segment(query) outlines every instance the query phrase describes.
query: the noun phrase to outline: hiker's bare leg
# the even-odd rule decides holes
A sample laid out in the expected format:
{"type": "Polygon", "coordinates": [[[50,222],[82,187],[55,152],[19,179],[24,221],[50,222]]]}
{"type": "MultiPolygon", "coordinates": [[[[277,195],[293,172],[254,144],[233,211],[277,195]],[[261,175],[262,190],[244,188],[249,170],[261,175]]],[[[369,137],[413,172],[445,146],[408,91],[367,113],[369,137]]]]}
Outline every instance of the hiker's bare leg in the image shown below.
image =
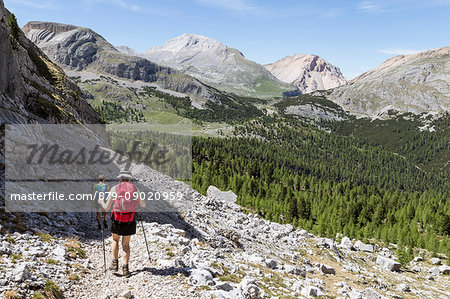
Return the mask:
{"type": "Polygon", "coordinates": [[[125,265],[128,264],[130,255],[130,244],[131,236],[122,236],[122,248],[124,252],[123,264],[125,265]]]}
{"type": "Polygon", "coordinates": [[[119,245],[120,236],[114,233],[112,235],[112,251],[113,259],[118,259],[119,245]]]}
{"type": "Polygon", "coordinates": [[[97,212],[97,217],[96,215],[97,223],[100,224],[100,212],[97,212]]]}
{"type": "Polygon", "coordinates": [[[107,213],[105,212],[101,213],[103,214],[103,220],[106,220],[107,213]]]}

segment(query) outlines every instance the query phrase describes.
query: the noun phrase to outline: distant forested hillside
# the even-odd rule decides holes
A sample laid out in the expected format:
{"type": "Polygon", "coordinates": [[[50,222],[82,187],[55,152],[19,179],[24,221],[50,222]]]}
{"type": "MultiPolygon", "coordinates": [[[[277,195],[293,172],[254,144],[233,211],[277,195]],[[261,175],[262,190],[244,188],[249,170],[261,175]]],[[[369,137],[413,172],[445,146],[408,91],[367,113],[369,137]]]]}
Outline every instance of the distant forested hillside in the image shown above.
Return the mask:
{"type": "Polygon", "coordinates": [[[327,133],[295,120],[283,120],[272,118],[264,118],[236,128],[234,138],[195,138],[193,151],[194,159],[193,187],[204,193],[209,185],[214,185],[224,190],[230,189],[238,194],[239,203],[271,220],[292,223],[322,235],[331,236],[341,233],[358,238],[375,238],[388,242],[420,247],[449,254],[450,216],[449,197],[450,183],[439,175],[423,171],[403,157],[365,140],[327,133]]]}

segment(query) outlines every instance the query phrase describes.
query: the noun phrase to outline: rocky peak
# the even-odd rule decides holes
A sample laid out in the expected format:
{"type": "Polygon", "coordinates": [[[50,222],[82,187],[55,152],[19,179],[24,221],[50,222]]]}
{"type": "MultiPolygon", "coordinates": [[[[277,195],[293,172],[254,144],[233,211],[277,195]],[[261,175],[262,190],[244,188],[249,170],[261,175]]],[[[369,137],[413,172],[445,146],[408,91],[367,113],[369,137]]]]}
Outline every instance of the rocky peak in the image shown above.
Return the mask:
{"type": "Polygon", "coordinates": [[[324,90],[336,87],[347,83],[340,70],[340,69],[331,64],[317,55],[307,55],[298,53],[279,60],[273,63],[265,65],[265,66],[275,77],[284,82],[296,85],[303,93],[308,93],[317,90],[324,90]]]}
{"type": "Polygon", "coordinates": [[[176,52],[181,51],[184,49],[199,49],[228,48],[222,43],[214,39],[206,37],[201,35],[185,33],[179,36],[169,40],[161,47],[155,47],[148,51],[150,52],[154,49],[162,48],[167,51],[171,51],[176,52]]]}

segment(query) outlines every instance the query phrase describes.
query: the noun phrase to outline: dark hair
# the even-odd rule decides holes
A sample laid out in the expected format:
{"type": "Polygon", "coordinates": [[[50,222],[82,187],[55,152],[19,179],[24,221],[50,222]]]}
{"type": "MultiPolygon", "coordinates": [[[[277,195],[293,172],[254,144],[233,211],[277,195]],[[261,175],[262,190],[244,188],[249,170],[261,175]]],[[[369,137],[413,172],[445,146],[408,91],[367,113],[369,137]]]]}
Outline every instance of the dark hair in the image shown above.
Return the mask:
{"type": "Polygon", "coordinates": [[[120,181],[126,182],[130,182],[132,180],[129,178],[120,178],[120,181]]]}
{"type": "Polygon", "coordinates": [[[106,178],[104,174],[99,174],[98,179],[100,181],[104,181],[106,178]]]}

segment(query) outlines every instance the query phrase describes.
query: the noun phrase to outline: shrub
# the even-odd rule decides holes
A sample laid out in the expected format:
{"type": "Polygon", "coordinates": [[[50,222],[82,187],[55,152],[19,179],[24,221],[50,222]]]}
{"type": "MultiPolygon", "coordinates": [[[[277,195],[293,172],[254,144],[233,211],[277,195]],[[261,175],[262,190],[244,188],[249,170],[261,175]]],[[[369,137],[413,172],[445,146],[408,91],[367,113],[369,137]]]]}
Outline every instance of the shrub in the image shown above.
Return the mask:
{"type": "Polygon", "coordinates": [[[11,34],[17,41],[19,34],[19,30],[20,30],[18,25],[17,20],[14,14],[10,14],[7,19],[7,23],[10,28],[11,32],[11,34]]]}
{"type": "Polygon", "coordinates": [[[63,298],[63,293],[56,283],[50,280],[48,280],[45,285],[44,287],[45,293],[48,298],[54,298],[56,299],[63,298]]]}

